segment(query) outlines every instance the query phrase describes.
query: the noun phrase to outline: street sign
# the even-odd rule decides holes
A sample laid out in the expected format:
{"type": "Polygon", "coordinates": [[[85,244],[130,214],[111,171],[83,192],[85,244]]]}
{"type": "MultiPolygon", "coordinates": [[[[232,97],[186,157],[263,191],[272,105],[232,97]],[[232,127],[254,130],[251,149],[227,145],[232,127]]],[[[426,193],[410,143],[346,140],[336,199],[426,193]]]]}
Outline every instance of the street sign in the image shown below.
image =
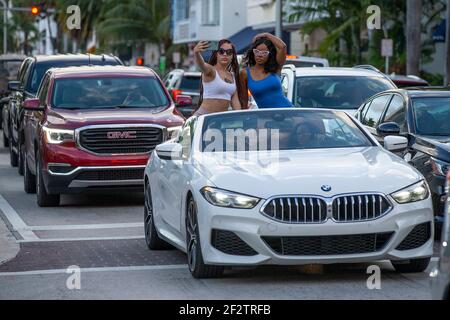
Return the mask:
{"type": "Polygon", "coordinates": [[[173,54],[172,61],[173,59],[173,63],[177,64],[181,63],[181,56],[180,52],[174,52],[173,54]]]}
{"type": "Polygon", "coordinates": [[[393,39],[383,39],[382,42],[382,51],[381,55],[384,57],[392,57],[393,55],[393,39]]]}

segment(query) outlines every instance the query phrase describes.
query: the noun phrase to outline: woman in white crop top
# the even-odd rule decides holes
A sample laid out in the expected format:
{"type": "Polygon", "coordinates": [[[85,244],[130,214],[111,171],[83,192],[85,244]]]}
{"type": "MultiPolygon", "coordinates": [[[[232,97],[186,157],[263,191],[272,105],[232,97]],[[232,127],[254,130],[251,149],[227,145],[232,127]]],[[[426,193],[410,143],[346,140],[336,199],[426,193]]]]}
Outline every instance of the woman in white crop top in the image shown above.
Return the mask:
{"type": "Polygon", "coordinates": [[[218,49],[214,51],[208,63],[205,62],[201,54],[210,47],[207,41],[200,41],[194,49],[196,63],[202,72],[202,82],[200,92],[199,107],[193,115],[199,115],[227,111],[230,105],[235,111],[240,109],[248,104],[243,100],[245,95],[243,94],[239,74],[239,65],[237,59],[237,54],[234,45],[227,39],[219,41],[218,49]]]}

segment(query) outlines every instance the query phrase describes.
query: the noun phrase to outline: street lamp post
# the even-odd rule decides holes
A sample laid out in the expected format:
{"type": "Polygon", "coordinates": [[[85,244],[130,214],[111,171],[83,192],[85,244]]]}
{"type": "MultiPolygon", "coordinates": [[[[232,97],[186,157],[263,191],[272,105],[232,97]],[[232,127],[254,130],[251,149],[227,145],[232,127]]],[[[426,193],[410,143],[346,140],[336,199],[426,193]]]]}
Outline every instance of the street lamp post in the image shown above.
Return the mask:
{"type": "Polygon", "coordinates": [[[282,37],[282,0],[276,0],[276,22],[275,35],[280,38],[282,37]]]}
{"type": "Polygon", "coordinates": [[[4,21],[3,32],[4,33],[3,38],[3,50],[5,55],[7,52],[7,12],[8,7],[5,1],[6,0],[0,0],[0,2],[1,2],[4,14],[3,17],[4,21]]]}

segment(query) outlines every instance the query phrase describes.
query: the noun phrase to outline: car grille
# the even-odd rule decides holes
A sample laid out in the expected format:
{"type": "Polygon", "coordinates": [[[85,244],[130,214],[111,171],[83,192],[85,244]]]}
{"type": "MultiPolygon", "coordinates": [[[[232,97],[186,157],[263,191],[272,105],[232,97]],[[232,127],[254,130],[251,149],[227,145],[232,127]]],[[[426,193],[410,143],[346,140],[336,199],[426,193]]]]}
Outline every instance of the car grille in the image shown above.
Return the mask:
{"type": "Polygon", "coordinates": [[[313,256],[336,255],[346,255],[355,254],[374,253],[383,249],[390,240],[394,232],[388,232],[386,233],[350,235],[320,236],[277,237],[262,237],[263,241],[275,252],[280,255],[289,256],[313,256]]]}
{"type": "Polygon", "coordinates": [[[121,128],[95,128],[82,130],[79,134],[78,142],[81,147],[96,154],[132,154],[149,153],[159,144],[163,142],[163,133],[162,129],[154,127],[125,127],[121,128]]]}
{"type": "Polygon", "coordinates": [[[381,195],[370,194],[368,195],[358,195],[344,196],[334,199],[332,207],[333,209],[333,219],[338,222],[352,222],[372,220],[380,217],[387,213],[391,208],[390,203],[381,195]]]}
{"type": "Polygon", "coordinates": [[[214,229],[212,232],[211,238],[212,246],[218,250],[222,252],[230,255],[247,256],[254,256],[258,253],[249,246],[234,233],[229,231],[218,230],[214,229]]]}
{"type": "Polygon", "coordinates": [[[144,178],[144,168],[134,168],[130,169],[118,169],[96,170],[82,172],[76,176],[75,180],[88,181],[110,181],[133,180],[140,180],[144,178]]]}
{"type": "Polygon", "coordinates": [[[312,197],[280,197],[272,200],[266,204],[262,211],[266,215],[271,218],[286,223],[321,223],[326,221],[327,217],[327,206],[324,200],[312,197]]]}
{"type": "Polygon", "coordinates": [[[415,249],[420,247],[426,243],[430,239],[431,235],[431,225],[428,221],[428,223],[421,224],[414,227],[414,228],[408,235],[400,244],[396,249],[402,251],[415,249]]]}

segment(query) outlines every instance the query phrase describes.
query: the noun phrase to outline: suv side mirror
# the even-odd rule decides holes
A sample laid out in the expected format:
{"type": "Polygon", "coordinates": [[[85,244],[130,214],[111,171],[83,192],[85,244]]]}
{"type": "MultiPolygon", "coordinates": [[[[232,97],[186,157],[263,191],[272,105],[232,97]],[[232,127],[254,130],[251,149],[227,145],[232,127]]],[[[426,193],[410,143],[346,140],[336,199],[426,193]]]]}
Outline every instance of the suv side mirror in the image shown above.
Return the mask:
{"type": "Polygon", "coordinates": [[[178,95],[175,100],[176,106],[191,106],[193,103],[192,98],[190,96],[184,95],[178,95]]]}
{"type": "Polygon", "coordinates": [[[40,102],[40,100],[36,98],[31,98],[33,99],[26,99],[24,102],[23,106],[25,110],[34,111],[43,111],[45,107],[41,107],[40,102]]]}
{"type": "Polygon", "coordinates": [[[155,150],[158,157],[164,160],[181,160],[182,158],[182,145],[178,143],[171,142],[167,142],[156,146],[155,150]]]}
{"type": "Polygon", "coordinates": [[[400,152],[405,150],[408,146],[408,139],[404,137],[400,136],[386,136],[384,139],[384,146],[388,151],[395,152],[400,152]]]}
{"type": "Polygon", "coordinates": [[[394,122],[387,122],[379,125],[376,130],[377,130],[377,135],[381,137],[385,137],[391,135],[399,135],[400,133],[400,128],[398,124],[394,122]]]}
{"type": "Polygon", "coordinates": [[[20,91],[21,89],[21,85],[20,81],[12,81],[8,82],[8,90],[11,91],[20,91]]]}

